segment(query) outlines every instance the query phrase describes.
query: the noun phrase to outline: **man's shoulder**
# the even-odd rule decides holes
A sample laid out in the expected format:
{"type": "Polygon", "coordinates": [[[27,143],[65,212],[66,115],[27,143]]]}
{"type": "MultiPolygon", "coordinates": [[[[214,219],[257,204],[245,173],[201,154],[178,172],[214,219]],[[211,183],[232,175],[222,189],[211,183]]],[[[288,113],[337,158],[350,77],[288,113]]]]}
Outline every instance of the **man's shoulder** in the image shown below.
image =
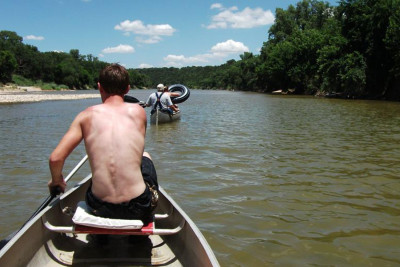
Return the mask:
{"type": "Polygon", "coordinates": [[[88,116],[96,109],[95,106],[90,106],[92,107],[89,107],[80,112],[76,117],[76,119],[83,119],[81,118],[86,117],[88,116]]]}
{"type": "Polygon", "coordinates": [[[79,113],[78,116],[88,116],[96,112],[99,112],[105,109],[104,104],[97,104],[99,105],[94,105],[87,108],[79,113]]]}
{"type": "Polygon", "coordinates": [[[138,104],[125,103],[126,110],[127,114],[134,115],[134,116],[141,115],[146,116],[146,113],[144,108],[138,104]]]}
{"type": "Polygon", "coordinates": [[[103,104],[99,104],[95,105],[88,107],[80,113],[90,113],[94,111],[103,109],[105,105],[103,104]]]}

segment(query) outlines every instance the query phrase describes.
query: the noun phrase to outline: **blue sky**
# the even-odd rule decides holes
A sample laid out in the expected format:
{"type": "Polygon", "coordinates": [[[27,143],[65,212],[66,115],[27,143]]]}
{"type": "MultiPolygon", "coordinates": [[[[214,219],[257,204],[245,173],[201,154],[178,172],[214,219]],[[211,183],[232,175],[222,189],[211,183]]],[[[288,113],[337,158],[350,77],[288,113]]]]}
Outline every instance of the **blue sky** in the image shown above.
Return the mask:
{"type": "MultiPolygon", "coordinates": [[[[103,61],[112,63],[117,62],[129,68],[154,67],[173,67],[219,65],[231,59],[238,60],[244,52],[259,54],[259,50],[268,38],[268,30],[275,20],[275,8],[287,9],[290,4],[296,5],[297,0],[198,0],[194,1],[185,0],[54,0],[0,0],[0,30],[14,31],[24,39],[24,43],[36,46],[41,52],[50,51],[59,51],[68,52],[72,49],[78,49],[81,55],[91,54],[103,61]]],[[[335,1],[327,1],[332,5],[337,5],[335,1]]]]}

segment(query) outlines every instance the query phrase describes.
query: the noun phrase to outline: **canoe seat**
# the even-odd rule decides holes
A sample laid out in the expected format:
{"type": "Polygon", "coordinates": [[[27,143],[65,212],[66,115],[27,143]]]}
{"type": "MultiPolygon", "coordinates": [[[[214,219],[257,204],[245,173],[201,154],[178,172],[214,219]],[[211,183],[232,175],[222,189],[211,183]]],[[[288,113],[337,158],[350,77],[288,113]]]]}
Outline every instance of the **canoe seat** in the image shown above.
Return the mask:
{"type": "Polygon", "coordinates": [[[155,229],[155,220],[168,218],[168,214],[155,214],[152,221],[146,225],[140,220],[115,219],[99,217],[91,214],[85,202],[86,201],[80,201],[72,218],[73,226],[54,226],[48,222],[45,216],[42,217],[45,227],[50,230],[55,232],[68,233],[104,234],[119,235],[151,235],[155,234],[160,235],[170,235],[178,232],[184,227],[184,219],[177,228],[169,229],[155,229]]]}
{"type": "Polygon", "coordinates": [[[96,216],[90,213],[90,210],[87,205],[85,201],[80,201],[77,206],[76,211],[72,219],[75,225],[75,232],[78,233],[103,234],[130,234],[141,235],[152,234],[154,230],[154,220],[145,226],[141,220],[115,219],[107,218],[96,216]]]}
{"type": "Polygon", "coordinates": [[[93,215],[89,211],[89,209],[85,201],[78,202],[77,208],[73,217],[72,220],[76,225],[81,225],[85,226],[101,228],[110,229],[141,229],[143,226],[143,221],[139,220],[115,219],[105,218],[93,215]]]}

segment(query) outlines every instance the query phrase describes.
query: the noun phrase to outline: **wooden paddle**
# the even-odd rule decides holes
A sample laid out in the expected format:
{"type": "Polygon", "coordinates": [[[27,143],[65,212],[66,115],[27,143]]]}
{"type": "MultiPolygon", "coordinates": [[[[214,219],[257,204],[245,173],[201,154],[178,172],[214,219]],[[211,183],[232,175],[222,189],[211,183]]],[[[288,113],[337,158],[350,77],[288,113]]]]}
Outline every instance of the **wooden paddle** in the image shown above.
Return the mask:
{"type": "MultiPolygon", "coordinates": [[[[0,249],[4,247],[24,226],[36,216],[45,208],[51,203],[51,202],[60,192],[61,191],[57,190],[53,192],[46,198],[46,199],[32,215],[18,230],[12,233],[6,238],[0,241],[0,249]]],[[[81,168],[83,164],[87,161],[88,157],[86,154],[81,160],[68,175],[65,179],[66,184],[74,174],[81,168]]]]}

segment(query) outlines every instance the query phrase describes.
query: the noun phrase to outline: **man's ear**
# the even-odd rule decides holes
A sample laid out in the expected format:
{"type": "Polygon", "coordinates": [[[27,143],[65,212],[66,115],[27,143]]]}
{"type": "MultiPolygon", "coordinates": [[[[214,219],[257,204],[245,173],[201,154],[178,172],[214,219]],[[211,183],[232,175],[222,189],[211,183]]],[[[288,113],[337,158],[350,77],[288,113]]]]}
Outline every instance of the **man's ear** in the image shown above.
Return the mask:
{"type": "Polygon", "coordinates": [[[128,85],[124,93],[125,94],[127,94],[128,93],[130,89],[130,85],[128,85]]]}
{"type": "Polygon", "coordinates": [[[104,91],[100,83],[99,82],[97,83],[98,89],[101,93],[102,92],[104,91]]]}
{"type": "Polygon", "coordinates": [[[103,104],[106,98],[107,98],[107,94],[105,93],[104,89],[99,82],[97,83],[99,92],[101,96],[101,97],[103,104]]]}

